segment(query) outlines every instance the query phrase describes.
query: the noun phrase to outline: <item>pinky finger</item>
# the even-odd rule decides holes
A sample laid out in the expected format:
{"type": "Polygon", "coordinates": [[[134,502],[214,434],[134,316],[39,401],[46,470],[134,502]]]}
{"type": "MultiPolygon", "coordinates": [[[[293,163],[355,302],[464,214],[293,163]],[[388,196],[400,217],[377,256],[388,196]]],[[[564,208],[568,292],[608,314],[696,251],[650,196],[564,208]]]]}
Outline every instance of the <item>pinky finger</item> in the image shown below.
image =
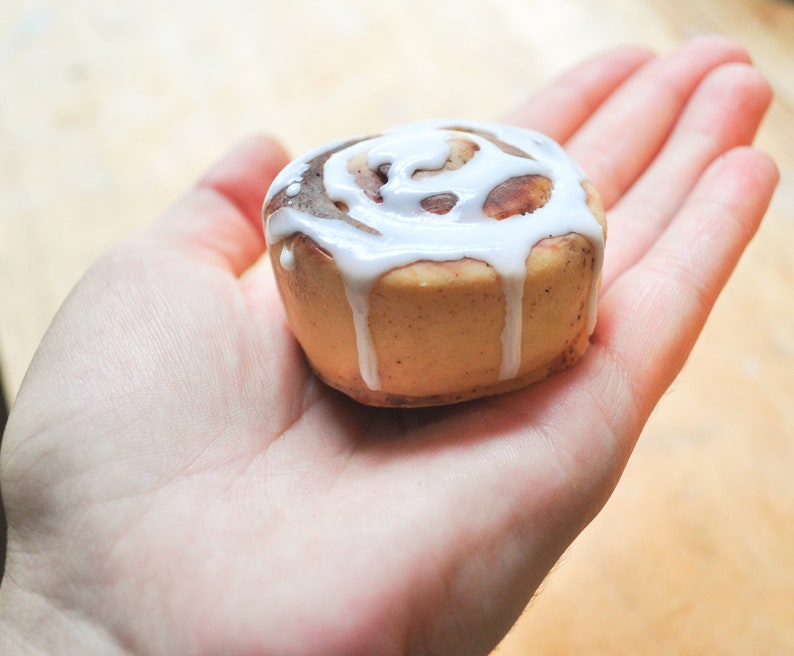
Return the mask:
{"type": "Polygon", "coordinates": [[[757,229],[768,206],[779,177],[776,166],[766,154],[748,147],[741,147],[728,152],[709,167],[671,224],[641,260],[613,283],[599,305],[599,321],[593,343],[627,378],[637,400],[650,408],[656,403],[683,366],[715,302],[757,229]]]}

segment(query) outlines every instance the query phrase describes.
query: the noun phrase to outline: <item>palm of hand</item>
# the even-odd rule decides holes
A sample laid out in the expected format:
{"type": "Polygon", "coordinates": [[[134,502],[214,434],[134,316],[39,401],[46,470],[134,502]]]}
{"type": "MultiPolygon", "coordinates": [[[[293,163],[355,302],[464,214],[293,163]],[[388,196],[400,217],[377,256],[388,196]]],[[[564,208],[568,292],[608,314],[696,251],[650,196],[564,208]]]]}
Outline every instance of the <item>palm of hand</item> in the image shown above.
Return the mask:
{"type": "Polygon", "coordinates": [[[566,142],[602,191],[610,211],[610,252],[593,346],[579,365],[523,392],[449,408],[406,411],[364,408],[321,386],[309,373],[286,327],[269,268],[254,262],[264,246],[255,226],[263,186],[283,161],[271,142],[253,141],[212,171],[193,192],[152,227],[99,261],[69,299],[43,343],[16,404],[3,450],[4,485],[11,527],[10,571],[12,578],[74,613],[116,644],[135,653],[400,653],[418,651],[485,653],[505,631],[557,557],[606,500],[652,407],[682,364],[718,293],[761,216],[774,184],[774,171],[762,154],[742,148],[712,165],[720,154],[751,141],[770,94],[739,48],[709,39],[651,64],[644,53],[628,50],[595,60],[548,89],[513,119],[566,142]],[[712,268],[696,267],[699,248],[716,253],[712,268]],[[728,98],[741,100],[716,117],[714,102],[728,98]],[[647,97],[648,89],[663,82],[676,93],[647,97]],[[41,570],[40,560],[60,563],[55,569],[41,570]]]}

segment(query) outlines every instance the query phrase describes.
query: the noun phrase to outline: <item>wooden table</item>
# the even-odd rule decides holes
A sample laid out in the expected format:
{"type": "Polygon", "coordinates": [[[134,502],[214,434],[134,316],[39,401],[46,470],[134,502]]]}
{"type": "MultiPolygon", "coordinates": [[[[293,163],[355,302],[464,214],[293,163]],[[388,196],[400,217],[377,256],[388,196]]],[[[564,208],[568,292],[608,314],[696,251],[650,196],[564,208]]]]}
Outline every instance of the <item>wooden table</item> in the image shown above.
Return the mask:
{"type": "Polygon", "coordinates": [[[784,178],[765,223],[720,301],[688,365],[651,420],[624,477],[605,510],[570,549],[524,617],[499,649],[499,654],[794,654],[794,219],[794,4],[780,0],[498,0],[480,3],[428,0],[376,3],[365,0],[128,3],[4,0],[0,9],[0,358],[6,397],[12,400],[40,337],[61,301],[90,262],[111,244],[148,222],[239,136],[262,129],[277,134],[292,151],[404,121],[442,114],[493,119],[512,107],[535,86],[590,54],[633,41],[665,52],[695,34],[716,30],[744,41],[777,90],[777,98],[758,142],[776,157],[784,178]]]}

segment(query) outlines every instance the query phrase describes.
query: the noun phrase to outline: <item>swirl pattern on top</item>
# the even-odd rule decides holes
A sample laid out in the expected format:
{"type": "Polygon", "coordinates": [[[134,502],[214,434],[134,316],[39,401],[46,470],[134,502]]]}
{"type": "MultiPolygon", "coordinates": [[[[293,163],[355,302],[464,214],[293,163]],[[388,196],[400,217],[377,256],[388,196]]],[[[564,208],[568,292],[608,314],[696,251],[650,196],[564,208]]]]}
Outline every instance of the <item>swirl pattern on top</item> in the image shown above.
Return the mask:
{"type": "MultiPolygon", "coordinates": [[[[306,235],[332,256],[342,276],[354,320],[361,376],[371,390],[379,389],[378,363],[368,324],[369,294],[374,284],[384,273],[420,261],[442,262],[471,258],[488,263],[502,279],[506,313],[502,336],[502,359],[499,380],[515,377],[521,362],[522,298],[527,259],[533,246],[544,239],[577,232],[594,245],[594,281],[598,280],[603,260],[604,232],[587,205],[583,173],[558,144],[541,133],[499,124],[455,120],[435,120],[396,127],[377,136],[337,143],[308,153],[290,163],[275,179],[265,198],[265,208],[279,194],[283,194],[276,210],[266,218],[266,236],[269,247],[298,232],[306,235]],[[542,179],[549,189],[531,208],[496,202],[497,212],[492,209],[498,191],[510,183],[542,179]],[[329,210],[309,213],[299,200],[305,186],[320,184],[329,201],[329,210]],[[309,173],[318,160],[322,163],[321,181],[309,173]]],[[[591,334],[595,324],[597,284],[592,283],[587,329],[591,334]]],[[[280,261],[286,270],[295,265],[285,248],[280,261]]]]}

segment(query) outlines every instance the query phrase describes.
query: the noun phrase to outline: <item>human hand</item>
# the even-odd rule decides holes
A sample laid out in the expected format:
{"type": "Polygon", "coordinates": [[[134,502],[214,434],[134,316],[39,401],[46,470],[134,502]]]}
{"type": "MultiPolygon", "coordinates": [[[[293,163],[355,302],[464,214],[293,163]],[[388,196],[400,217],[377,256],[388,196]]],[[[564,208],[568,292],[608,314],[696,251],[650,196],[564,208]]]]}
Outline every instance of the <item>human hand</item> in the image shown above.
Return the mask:
{"type": "Polygon", "coordinates": [[[767,156],[748,147],[770,100],[770,90],[739,45],[706,37],[660,60],[636,49],[618,51],[585,63],[538,94],[508,119],[563,141],[602,193],[610,223],[598,324],[588,353],[576,366],[524,391],[452,407],[412,410],[377,409],[359,406],[313,379],[287,327],[266,257],[259,216],[265,188],[286,158],[272,141],[254,138],[233,152],[158,221],[105,256],[89,271],[60,310],[35,357],[9,418],[0,463],[9,527],[7,573],[0,592],[0,653],[109,654],[486,654],[504,635],[555,561],[607,500],[651,411],[683,364],[719,293],[761,220],[778,177],[767,156]]]}

